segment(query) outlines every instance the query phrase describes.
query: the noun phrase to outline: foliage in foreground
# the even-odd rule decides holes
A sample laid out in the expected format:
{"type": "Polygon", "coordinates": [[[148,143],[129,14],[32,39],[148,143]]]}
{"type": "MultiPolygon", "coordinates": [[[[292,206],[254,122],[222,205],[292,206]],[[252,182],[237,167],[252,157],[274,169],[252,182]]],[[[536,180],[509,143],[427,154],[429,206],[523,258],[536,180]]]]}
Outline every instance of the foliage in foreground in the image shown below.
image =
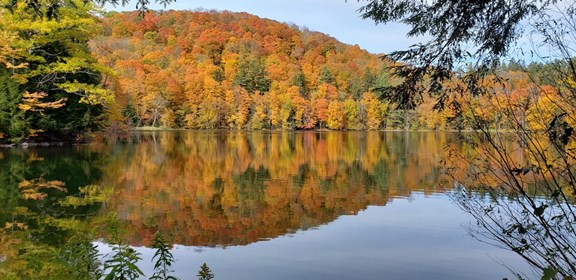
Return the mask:
{"type": "Polygon", "coordinates": [[[168,246],[160,234],[156,234],[153,243],[152,247],[156,249],[155,253],[152,260],[156,260],[154,267],[154,275],[149,280],[177,280],[177,278],[168,274],[174,272],[170,268],[175,261],[174,257],[170,251],[168,246]]]}
{"type": "Polygon", "coordinates": [[[207,263],[203,263],[197,276],[199,280],[209,280],[214,278],[214,276],[211,271],[209,267],[205,264],[207,263]]]}
{"type": "MultiPolygon", "coordinates": [[[[455,176],[461,185],[454,196],[456,202],[477,220],[477,225],[470,228],[472,234],[481,239],[516,252],[547,279],[571,279],[576,276],[576,171],[576,137],[575,133],[576,123],[576,52],[568,47],[576,44],[573,37],[566,35],[575,33],[576,13],[575,9],[567,9],[557,21],[550,20],[549,25],[539,27],[538,32],[543,36],[545,44],[550,48],[565,51],[548,74],[554,81],[551,86],[537,88],[547,93],[539,96],[529,91],[522,100],[513,95],[500,96],[492,104],[514,129],[511,133],[492,132],[480,113],[470,116],[470,120],[477,124],[478,132],[465,141],[474,152],[456,155],[474,167],[464,173],[460,169],[455,176]],[[478,189],[486,191],[490,195],[482,196],[475,193],[478,189]]],[[[506,82],[503,78],[499,83],[505,86],[506,82]]]]}
{"type": "Polygon", "coordinates": [[[440,109],[450,106],[470,109],[459,117],[476,129],[473,137],[467,137],[466,142],[472,151],[464,154],[453,150],[451,156],[462,159],[472,167],[465,170],[452,165],[453,176],[460,182],[453,199],[466,211],[476,218],[478,224],[470,229],[474,236],[517,253],[543,275],[542,279],[571,279],[576,277],[576,176],[576,134],[576,56],[575,47],[576,9],[571,1],[460,1],[454,0],[417,2],[408,0],[394,1],[371,0],[361,10],[363,16],[381,23],[400,21],[410,25],[409,35],[428,35],[429,41],[392,54],[393,57],[410,63],[398,71],[405,80],[395,88],[414,96],[423,91],[427,92],[438,101],[435,107],[440,109]],[[526,69],[519,68],[533,81],[541,82],[517,92],[509,78],[495,70],[523,33],[525,25],[535,40],[532,59],[542,59],[546,66],[540,78],[526,69]],[[504,121],[511,133],[494,132],[491,120],[504,121]],[[454,74],[452,70],[458,64],[476,62],[466,71],[454,74]],[[428,75],[432,78],[429,84],[423,82],[428,75]],[[463,98],[465,92],[472,93],[463,98]],[[458,80],[451,80],[454,75],[458,80]]]}
{"type": "Polygon", "coordinates": [[[58,19],[39,17],[30,11],[30,6],[39,1],[2,1],[0,8],[0,90],[0,142],[17,142],[32,138],[54,141],[78,140],[86,132],[97,129],[102,126],[104,107],[113,102],[113,96],[100,85],[102,74],[108,70],[99,66],[89,52],[88,43],[94,31],[98,29],[91,5],[83,5],[80,0],[59,3],[60,15],[58,19]]]}

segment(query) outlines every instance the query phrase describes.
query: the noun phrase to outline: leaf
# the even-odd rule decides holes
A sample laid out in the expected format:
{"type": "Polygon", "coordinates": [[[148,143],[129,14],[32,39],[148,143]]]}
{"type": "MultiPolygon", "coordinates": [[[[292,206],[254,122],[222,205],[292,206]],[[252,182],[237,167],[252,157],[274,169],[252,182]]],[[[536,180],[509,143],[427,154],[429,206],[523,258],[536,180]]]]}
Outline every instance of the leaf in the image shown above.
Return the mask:
{"type": "Polygon", "coordinates": [[[558,274],[558,270],[552,267],[549,267],[543,270],[543,276],[542,274],[541,280],[550,280],[555,279],[556,275],[558,274]]]}
{"type": "Polygon", "coordinates": [[[519,227],[518,225],[518,232],[521,234],[525,234],[527,233],[527,229],[524,227],[520,225],[519,227]]]}
{"type": "Polygon", "coordinates": [[[537,216],[541,216],[543,215],[545,210],[548,206],[546,205],[542,205],[539,207],[535,208],[534,213],[537,216]]]}

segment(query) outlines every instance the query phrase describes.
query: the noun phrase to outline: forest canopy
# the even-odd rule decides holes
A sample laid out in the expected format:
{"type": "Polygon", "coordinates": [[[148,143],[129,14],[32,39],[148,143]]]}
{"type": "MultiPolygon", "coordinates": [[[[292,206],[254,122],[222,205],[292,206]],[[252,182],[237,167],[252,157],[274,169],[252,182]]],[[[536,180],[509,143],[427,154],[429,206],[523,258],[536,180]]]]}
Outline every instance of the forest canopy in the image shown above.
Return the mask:
{"type": "MultiPolygon", "coordinates": [[[[400,87],[406,80],[397,76],[400,66],[409,66],[363,50],[359,46],[344,44],[327,35],[298,26],[261,18],[245,13],[206,11],[188,11],[104,13],[89,1],[59,1],[57,18],[35,14],[28,1],[13,1],[3,7],[0,41],[4,42],[0,55],[2,81],[0,85],[0,142],[81,140],[87,132],[105,129],[116,131],[142,126],[197,129],[321,129],[344,130],[387,129],[474,129],[474,124],[467,121],[467,117],[479,113],[481,118],[494,129],[513,127],[496,109],[477,112],[470,106],[461,106],[471,95],[455,73],[449,72],[449,79],[442,81],[442,88],[460,90],[459,94],[445,96],[445,106],[439,109],[436,98],[422,93],[434,86],[433,77],[427,76],[417,81],[419,91],[400,87]]],[[[534,94],[546,96],[546,77],[539,81],[529,78],[516,68],[501,67],[502,73],[509,78],[508,85],[502,86],[490,76],[481,81],[485,88],[502,95],[534,100],[534,94]]],[[[492,103],[498,99],[486,97],[473,101],[480,105],[492,103]]],[[[530,66],[540,77],[545,66],[534,64],[530,66]]],[[[534,111],[527,106],[527,117],[534,111]]]]}
{"type": "MultiPolygon", "coordinates": [[[[450,103],[440,111],[433,107],[438,100],[423,94],[414,94],[395,87],[404,81],[394,76],[395,67],[403,65],[367,52],[356,46],[347,45],[321,33],[243,13],[207,11],[171,11],[148,13],[143,18],[136,13],[113,13],[102,19],[104,34],[91,41],[91,48],[102,64],[116,70],[117,78],[113,90],[132,126],[157,126],[202,129],[220,128],[245,129],[471,129],[472,123],[466,123],[465,116],[473,113],[472,108],[455,106],[471,96],[466,92],[450,97],[450,103]],[[407,106],[405,101],[409,98],[411,105],[407,106]]],[[[502,95],[517,95],[527,97],[527,92],[545,93],[535,82],[516,69],[501,68],[503,74],[509,76],[509,85],[502,87],[490,76],[483,81],[486,87],[502,95]]],[[[494,128],[510,128],[509,124],[493,110],[482,115],[494,128]]],[[[453,73],[449,80],[443,82],[445,88],[462,85],[453,73]]],[[[422,87],[431,87],[428,78],[419,82],[422,87]]],[[[495,100],[484,98],[476,102],[488,104],[495,100]]],[[[543,67],[532,67],[534,71],[543,67]]]]}
{"type": "Polygon", "coordinates": [[[104,34],[92,40],[91,47],[100,63],[116,70],[117,79],[113,89],[134,126],[143,125],[208,129],[214,128],[259,129],[311,129],[316,128],[349,129],[380,128],[388,104],[379,101],[371,89],[391,83],[386,67],[392,62],[386,61],[355,46],[345,45],[324,34],[243,13],[204,11],[150,12],[141,17],[136,13],[113,13],[102,19],[104,34]]]}

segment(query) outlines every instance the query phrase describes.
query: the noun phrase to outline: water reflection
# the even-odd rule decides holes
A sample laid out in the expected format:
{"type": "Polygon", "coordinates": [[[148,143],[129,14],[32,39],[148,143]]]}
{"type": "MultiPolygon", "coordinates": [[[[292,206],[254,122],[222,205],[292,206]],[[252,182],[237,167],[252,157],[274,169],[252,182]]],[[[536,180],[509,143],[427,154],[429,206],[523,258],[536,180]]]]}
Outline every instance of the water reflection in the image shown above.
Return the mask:
{"type": "Polygon", "coordinates": [[[89,185],[100,181],[102,174],[101,168],[106,162],[106,155],[96,150],[74,147],[69,148],[35,149],[8,149],[0,150],[0,209],[0,270],[0,279],[65,279],[70,277],[69,271],[62,268],[62,259],[58,258],[60,249],[73,237],[91,227],[91,219],[100,213],[102,204],[101,187],[89,185]]]}
{"type": "Polygon", "coordinates": [[[61,244],[66,238],[67,232],[54,225],[41,225],[45,221],[37,221],[37,214],[47,214],[51,217],[65,218],[87,216],[99,212],[100,204],[80,205],[73,207],[65,206],[60,203],[65,196],[77,196],[82,188],[99,181],[102,175],[101,168],[105,161],[105,154],[76,147],[74,148],[32,149],[10,149],[0,150],[0,211],[0,224],[8,227],[12,223],[16,222],[25,224],[27,228],[33,229],[45,226],[50,227],[38,233],[37,238],[54,245],[61,244]],[[50,232],[49,236],[45,235],[46,230],[50,232]]]}
{"type": "MultiPolygon", "coordinates": [[[[365,279],[381,279],[384,274],[398,279],[431,278],[456,278],[472,271],[468,278],[483,279],[502,276],[501,270],[483,271],[483,266],[497,264],[479,251],[483,247],[462,238],[465,233],[457,231],[465,218],[442,194],[445,186],[452,185],[443,176],[441,161],[448,148],[465,151],[455,135],[430,133],[352,132],[288,132],[171,131],[137,133],[122,141],[73,147],[0,150],[0,179],[0,223],[5,226],[0,232],[0,278],[13,279],[64,279],[57,273],[77,269],[60,260],[71,237],[78,244],[91,245],[94,239],[106,243],[118,237],[120,242],[136,246],[149,246],[155,233],[159,231],[174,244],[180,244],[174,250],[178,260],[174,270],[185,279],[194,278],[198,266],[204,261],[209,263],[218,277],[240,279],[277,279],[312,278],[351,279],[355,275],[365,279]],[[119,236],[114,237],[106,228],[111,212],[118,218],[119,236]],[[440,261],[435,258],[441,250],[444,256],[440,261]]],[[[501,251],[491,250],[488,254],[495,254],[508,264],[512,258],[501,251]]],[[[140,249],[146,261],[152,259],[149,250],[140,249]]],[[[147,262],[142,268],[151,276],[147,262]]],[[[456,170],[467,171],[467,166],[463,165],[456,170]]]]}
{"type": "Polygon", "coordinates": [[[445,134],[425,133],[407,133],[357,132],[335,133],[230,132],[226,131],[196,132],[138,133],[126,143],[117,145],[105,170],[101,184],[115,186],[116,193],[107,204],[106,211],[116,211],[135,233],[128,237],[132,245],[148,245],[154,233],[159,230],[179,244],[201,246],[225,246],[246,244],[327,223],[344,214],[354,214],[370,205],[385,205],[391,198],[409,196],[414,189],[429,194],[444,191],[438,183],[441,172],[439,163],[450,136],[445,134]]]}
{"type": "MultiPolygon", "coordinates": [[[[344,214],[354,214],[370,205],[384,205],[394,197],[405,197],[415,190],[430,194],[443,191],[439,183],[441,171],[439,163],[446,145],[452,142],[450,135],[430,133],[400,133],[364,132],[331,133],[235,132],[220,131],[202,132],[178,131],[139,133],[122,142],[63,148],[0,150],[0,177],[0,224],[9,224],[16,221],[34,226],[29,217],[14,217],[20,206],[32,213],[50,213],[61,218],[80,216],[86,217],[114,212],[127,223],[133,235],[127,237],[131,245],[149,245],[153,235],[158,229],[179,244],[209,246],[242,245],[327,223],[344,214]],[[105,203],[68,207],[63,206],[58,201],[67,196],[79,196],[81,187],[91,185],[113,188],[114,194],[107,197],[105,203]],[[26,191],[46,195],[47,199],[24,199],[26,191]]],[[[55,245],[66,237],[53,238],[58,234],[50,233],[55,245]]]]}

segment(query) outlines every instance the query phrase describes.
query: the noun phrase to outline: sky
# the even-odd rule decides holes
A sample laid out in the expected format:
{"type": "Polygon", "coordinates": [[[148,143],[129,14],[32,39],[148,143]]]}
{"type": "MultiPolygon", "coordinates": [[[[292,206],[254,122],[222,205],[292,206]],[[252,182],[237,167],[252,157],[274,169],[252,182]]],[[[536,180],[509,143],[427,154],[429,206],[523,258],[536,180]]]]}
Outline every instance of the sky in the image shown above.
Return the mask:
{"type": "MultiPolygon", "coordinates": [[[[235,12],[247,12],[261,17],[275,20],[280,22],[291,23],[330,35],[342,42],[352,45],[358,45],[362,48],[372,53],[379,54],[389,53],[396,50],[403,50],[424,39],[418,38],[407,38],[405,35],[408,30],[406,26],[399,24],[376,25],[371,19],[362,19],[358,10],[366,1],[348,0],[230,0],[178,0],[165,8],[170,9],[181,10],[194,10],[200,8],[208,10],[225,10],[235,12]]],[[[130,10],[135,8],[135,4],[133,3],[123,8],[116,7],[115,10],[130,10]]],[[[150,9],[165,9],[160,5],[150,5],[150,9]]]]}

